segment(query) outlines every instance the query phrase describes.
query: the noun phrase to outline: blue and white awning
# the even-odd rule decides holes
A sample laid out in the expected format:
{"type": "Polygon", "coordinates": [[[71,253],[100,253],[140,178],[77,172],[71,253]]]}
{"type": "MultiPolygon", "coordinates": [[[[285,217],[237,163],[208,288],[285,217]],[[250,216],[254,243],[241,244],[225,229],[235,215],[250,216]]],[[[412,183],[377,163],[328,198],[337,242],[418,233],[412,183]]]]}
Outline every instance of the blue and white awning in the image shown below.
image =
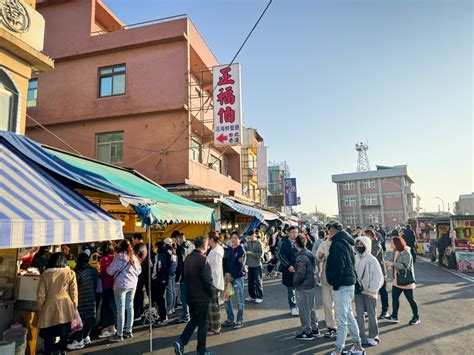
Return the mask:
{"type": "Polygon", "coordinates": [[[114,218],[69,187],[25,158],[14,149],[4,144],[0,144],[0,249],[87,242],[122,239],[123,235],[121,221],[114,218]]]}
{"type": "Polygon", "coordinates": [[[245,215],[252,216],[256,218],[262,222],[265,220],[270,221],[280,219],[277,215],[271,212],[263,210],[242,204],[226,198],[222,198],[218,201],[240,213],[245,215]]]}

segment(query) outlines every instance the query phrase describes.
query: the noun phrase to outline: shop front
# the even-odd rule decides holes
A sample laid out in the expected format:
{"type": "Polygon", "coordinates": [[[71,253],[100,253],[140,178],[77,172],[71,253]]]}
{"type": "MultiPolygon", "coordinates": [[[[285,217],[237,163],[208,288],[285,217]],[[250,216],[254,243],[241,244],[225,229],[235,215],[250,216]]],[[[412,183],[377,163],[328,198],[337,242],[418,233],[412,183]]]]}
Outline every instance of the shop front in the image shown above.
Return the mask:
{"type": "Polygon", "coordinates": [[[474,272],[474,215],[457,215],[450,218],[450,225],[452,233],[453,244],[458,272],[474,272]]]}

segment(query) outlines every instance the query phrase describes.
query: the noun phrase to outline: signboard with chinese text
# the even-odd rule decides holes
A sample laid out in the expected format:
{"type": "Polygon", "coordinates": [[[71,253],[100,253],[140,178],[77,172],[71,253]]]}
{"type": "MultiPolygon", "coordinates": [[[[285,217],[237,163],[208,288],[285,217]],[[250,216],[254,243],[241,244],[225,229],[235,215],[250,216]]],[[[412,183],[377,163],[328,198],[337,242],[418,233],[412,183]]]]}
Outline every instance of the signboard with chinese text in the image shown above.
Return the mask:
{"type": "Polygon", "coordinates": [[[297,198],[296,178],[286,178],[285,181],[285,205],[288,206],[297,206],[298,203],[297,198]]]}
{"type": "Polygon", "coordinates": [[[242,128],[241,105],[240,70],[240,64],[232,64],[213,67],[213,95],[214,109],[213,113],[214,119],[214,146],[221,146],[240,145],[242,141],[242,128]]]}
{"type": "Polygon", "coordinates": [[[257,187],[259,188],[266,189],[268,186],[268,178],[267,155],[267,147],[261,146],[257,148],[257,187]]]}

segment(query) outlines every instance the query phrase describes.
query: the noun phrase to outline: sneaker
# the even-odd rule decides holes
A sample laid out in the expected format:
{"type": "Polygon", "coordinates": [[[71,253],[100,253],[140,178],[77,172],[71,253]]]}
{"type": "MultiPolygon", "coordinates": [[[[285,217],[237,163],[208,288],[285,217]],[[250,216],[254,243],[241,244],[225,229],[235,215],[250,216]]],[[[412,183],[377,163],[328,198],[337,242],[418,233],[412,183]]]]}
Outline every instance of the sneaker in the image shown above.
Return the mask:
{"type": "Polygon", "coordinates": [[[161,319],[157,321],[159,322],[156,323],[156,326],[163,326],[167,324],[168,324],[168,318],[166,318],[162,320],[161,319]]]}
{"type": "Polygon", "coordinates": [[[114,335],[110,337],[109,340],[109,341],[114,342],[121,342],[123,341],[123,337],[118,335],[114,335]]]}
{"type": "Polygon", "coordinates": [[[130,332],[124,332],[123,337],[124,339],[128,339],[133,337],[133,334],[130,332]]]}
{"type": "Polygon", "coordinates": [[[91,344],[91,341],[90,336],[88,336],[82,341],[84,341],[84,345],[86,346],[91,344]]]}
{"type": "Polygon", "coordinates": [[[324,335],[325,338],[335,338],[337,335],[337,330],[333,328],[327,328],[327,330],[324,335]]]}
{"type": "Polygon", "coordinates": [[[205,355],[216,355],[216,353],[212,351],[206,351],[202,354],[205,355]]]}
{"type": "Polygon", "coordinates": [[[235,326],[235,323],[228,320],[226,320],[220,325],[223,327],[231,327],[235,326]]]}
{"type": "Polygon", "coordinates": [[[255,298],[255,303],[259,304],[263,302],[263,299],[259,298],[257,298],[256,300],[255,298]]]}
{"type": "Polygon", "coordinates": [[[379,317],[378,319],[386,319],[390,317],[391,316],[387,313],[389,312],[384,311],[386,312],[382,312],[379,317]]]}
{"type": "Polygon", "coordinates": [[[295,308],[292,308],[291,311],[291,315],[294,316],[299,316],[299,310],[296,306],[295,308]]]}
{"type": "Polygon", "coordinates": [[[183,355],[184,353],[184,347],[179,340],[174,342],[174,346],[175,354],[178,355],[183,355]]]}
{"type": "Polygon", "coordinates": [[[221,331],[219,330],[208,330],[207,335],[207,336],[211,336],[220,335],[221,333],[221,331]]]}
{"type": "Polygon", "coordinates": [[[250,302],[255,302],[256,299],[255,298],[247,297],[245,300],[245,301],[250,302]]]}
{"type": "Polygon", "coordinates": [[[313,334],[308,334],[304,332],[294,338],[297,340],[313,340],[314,338],[313,334]]]}
{"type": "Polygon", "coordinates": [[[385,318],[385,319],[390,322],[395,323],[399,323],[399,321],[398,317],[390,316],[388,317],[385,318]]]}
{"type": "Polygon", "coordinates": [[[107,329],[106,329],[102,331],[98,337],[98,338],[102,339],[106,338],[110,338],[112,336],[116,334],[111,332],[107,329]]]}
{"type": "Polygon", "coordinates": [[[142,317],[139,317],[134,319],[134,324],[136,322],[140,322],[142,319],[142,317]]]}
{"type": "Polygon", "coordinates": [[[321,282],[317,282],[316,286],[317,285],[319,287],[321,287],[321,285],[322,287],[321,282]]]}
{"type": "Polygon", "coordinates": [[[349,355],[364,355],[365,353],[365,352],[364,348],[358,349],[353,345],[352,345],[351,349],[346,353],[349,355]]]}
{"type": "Polygon", "coordinates": [[[313,337],[319,337],[321,334],[322,333],[318,330],[320,329],[313,329],[312,332],[313,337]]]}
{"type": "Polygon", "coordinates": [[[409,325],[416,325],[421,323],[421,322],[418,317],[414,317],[409,321],[409,325]]]}
{"type": "Polygon", "coordinates": [[[175,310],[179,310],[183,308],[182,305],[183,304],[177,304],[175,308],[175,310]]]}
{"type": "Polygon", "coordinates": [[[172,310],[171,310],[167,312],[167,315],[171,315],[175,312],[172,310]]]}
{"type": "Polygon", "coordinates": [[[74,340],[72,343],[67,345],[67,348],[70,350],[74,350],[83,349],[85,346],[84,342],[82,339],[79,343],[77,340],[74,340]]]}
{"type": "Polygon", "coordinates": [[[179,319],[178,317],[175,321],[175,322],[180,323],[187,323],[191,320],[189,318],[185,318],[181,317],[179,319]]]}
{"type": "Polygon", "coordinates": [[[380,340],[377,338],[368,338],[367,340],[367,344],[371,346],[377,346],[379,344],[380,340]]]}
{"type": "Polygon", "coordinates": [[[234,329],[239,329],[243,327],[243,322],[239,321],[241,322],[236,322],[233,328],[234,329]]]}

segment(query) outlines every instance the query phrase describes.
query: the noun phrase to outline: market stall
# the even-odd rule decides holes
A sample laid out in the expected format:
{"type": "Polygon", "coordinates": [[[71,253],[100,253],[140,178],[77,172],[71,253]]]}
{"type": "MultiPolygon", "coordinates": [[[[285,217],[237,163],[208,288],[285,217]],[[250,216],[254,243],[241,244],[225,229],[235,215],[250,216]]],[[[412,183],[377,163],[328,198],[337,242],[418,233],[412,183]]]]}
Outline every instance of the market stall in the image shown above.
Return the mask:
{"type": "Polygon", "coordinates": [[[436,216],[420,216],[413,219],[409,219],[408,222],[416,233],[417,245],[417,254],[422,255],[428,256],[435,255],[436,242],[436,238],[435,225],[436,216]]]}
{"type": "Polygon", "coordinates": [[[451,235],[453,243],[453,248],[456,260],[457,270],[461,272],[474,272],[474,215],[456,215],[450,217],[450,223],[451,235]]]}

